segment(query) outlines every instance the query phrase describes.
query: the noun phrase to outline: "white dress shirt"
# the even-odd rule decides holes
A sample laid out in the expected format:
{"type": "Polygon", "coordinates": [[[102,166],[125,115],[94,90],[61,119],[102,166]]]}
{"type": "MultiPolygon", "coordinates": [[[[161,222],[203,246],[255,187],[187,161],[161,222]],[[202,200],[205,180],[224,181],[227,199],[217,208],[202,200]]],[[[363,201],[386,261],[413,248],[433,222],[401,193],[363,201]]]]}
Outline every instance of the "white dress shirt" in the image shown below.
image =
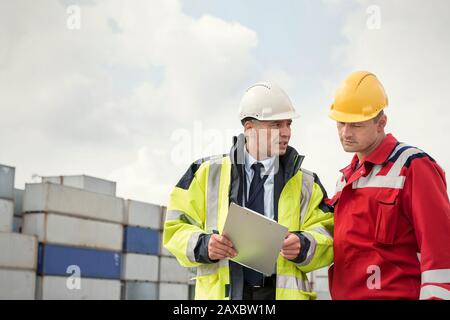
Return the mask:
{"type": "MultiPolygon", "coordinates": [[[[245,153],[245,160],[246,186],[246,195],[248,200],[251,182],[253,178],[254,172],[251,166],[257,162],[261,163],[265,167],[261,169],[262,179],[268,172],[268,176],[264,184],[264,215],[274,221],[274,166],[275,156],[259,161],[252,157],[244,147],[245,153]]],[[[245,207],[245,198],[243,203],[245,207]]]]}

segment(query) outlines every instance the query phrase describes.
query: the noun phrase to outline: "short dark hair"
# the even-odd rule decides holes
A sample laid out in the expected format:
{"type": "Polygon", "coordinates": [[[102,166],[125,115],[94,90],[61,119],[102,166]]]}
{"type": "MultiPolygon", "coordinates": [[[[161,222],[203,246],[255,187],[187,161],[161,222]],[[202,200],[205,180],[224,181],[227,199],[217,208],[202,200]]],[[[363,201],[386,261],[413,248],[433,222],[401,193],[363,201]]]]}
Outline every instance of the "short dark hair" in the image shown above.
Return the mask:
{"type": "Polygon", "coordinates": [[[380,119],[384,114],[384,110],[381,110],[373,119],[374,123],[378,123],[378,122],[380,119]]]}

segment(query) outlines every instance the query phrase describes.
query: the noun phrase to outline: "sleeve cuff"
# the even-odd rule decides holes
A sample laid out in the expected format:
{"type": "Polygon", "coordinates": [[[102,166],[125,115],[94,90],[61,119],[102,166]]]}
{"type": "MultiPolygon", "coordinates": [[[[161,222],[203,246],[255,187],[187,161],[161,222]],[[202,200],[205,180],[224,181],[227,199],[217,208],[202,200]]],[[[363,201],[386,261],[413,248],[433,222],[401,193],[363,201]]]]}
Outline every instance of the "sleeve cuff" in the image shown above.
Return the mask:
{"type": "Polygon", "coordinates": [[[299,255],[294,259],[292,260],[293,262],[298,264],[303,262],[306,259],[307,253],[310,247],[310,240],[306,237],[304,236],[302,232],[298,231],[300,232],[291,232],[293,233],[297,236],[299,237],[301,246],[299,255]]]}
{"type": "Polygon", "coordinates": [[[199,236],[199,237],[196,245],[194,249],[194,254],[196,262],[201,263],[209,264],[218,262],[220,260],[211,260],[209,259],[208,248],[208,243],[212,234],[208,234],[204,233],[199,236]]]}

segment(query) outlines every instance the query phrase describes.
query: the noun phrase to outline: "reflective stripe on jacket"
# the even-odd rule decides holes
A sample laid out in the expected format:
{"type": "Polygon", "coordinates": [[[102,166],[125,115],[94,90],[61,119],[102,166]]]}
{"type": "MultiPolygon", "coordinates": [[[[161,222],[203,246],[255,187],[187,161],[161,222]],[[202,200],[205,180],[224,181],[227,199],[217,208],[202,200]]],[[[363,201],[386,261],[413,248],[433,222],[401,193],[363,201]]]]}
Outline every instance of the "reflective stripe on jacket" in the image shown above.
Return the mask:
{"type": "MultiPolygon", "coordinates": [[[[210,158],[193,164],[171,193],[164,225],[163,244],[178,260],[183,267],[197,267],[196,288],[195,299],[242,299],[243,278],[241,266],[226,259],[214,263],[201,263],[196,260],[195,249],[202,234],[210,234],[215,230],[222,231],[231,201],[238,203],[238,197],[243,193],[240,189],[239,166],[234,152],[236,144],[230,155],[210,158]]],[[[278,222],[292,231],[301,231],[310,241],[309,249],[303,261],[298,264],[279,256],[277,262],[276,275],[276,299],[313,299],[317,296],[310,288],[306,273],[330,264],[334,258],[332,249],[333,215],[332,211],[323,201],[326,194],[315,174],[300,168],[302,159],[293,148],[289,148],[286,156],[279,160],[283,168],[284,180],[278,195],[277,210],[278,222]]]]}
{"type": "Polygon", "coordinates": [[[358,166],[358,157],[354,157],[352,163],[342,171],[343,175],[338,181],[336,194],[331,201],[335,208],[334,251],[334,264],[330,270],[330,286],[332,299],[409,299],[450,298],[450,209],[444,172],[434,160],[421,150],[399,142],[389,133],[379,147],[358,166]]]}

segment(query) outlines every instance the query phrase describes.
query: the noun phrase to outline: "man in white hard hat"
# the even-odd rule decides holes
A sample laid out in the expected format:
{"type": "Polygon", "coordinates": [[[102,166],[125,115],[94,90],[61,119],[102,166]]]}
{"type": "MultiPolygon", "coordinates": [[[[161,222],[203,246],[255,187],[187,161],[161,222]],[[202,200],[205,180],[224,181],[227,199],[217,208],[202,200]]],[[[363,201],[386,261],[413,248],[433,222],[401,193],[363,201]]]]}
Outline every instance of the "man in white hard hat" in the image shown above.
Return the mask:
{"type": "Polygon", "coordinates": [[[240,106],[240,119],[245,132],[234,139],[230,154],[207,158],[193,163],[171,193],[166,216],[163,239],[164,245],[184,267],[197,267],[195,299],[271,300],[278,299],[313,299],[317,296],[311,291],[306,273],[330,264],[333,258],[332,244],[333,212],[323,201],[326,194],[316,174],[300,167],[304,157],[299,155],[295,149],[289,146],[292,119],[298,117],[290,100],[283,90],[271,83],[259,83],[250,87],[243,96],[240,106]],[[239,204],[277,221],[289,229],[277,262],[276,273],[268,277],[228,260],[237,254],[232,242],[221,234],[228,211],[230,201],[239,204]]]}

